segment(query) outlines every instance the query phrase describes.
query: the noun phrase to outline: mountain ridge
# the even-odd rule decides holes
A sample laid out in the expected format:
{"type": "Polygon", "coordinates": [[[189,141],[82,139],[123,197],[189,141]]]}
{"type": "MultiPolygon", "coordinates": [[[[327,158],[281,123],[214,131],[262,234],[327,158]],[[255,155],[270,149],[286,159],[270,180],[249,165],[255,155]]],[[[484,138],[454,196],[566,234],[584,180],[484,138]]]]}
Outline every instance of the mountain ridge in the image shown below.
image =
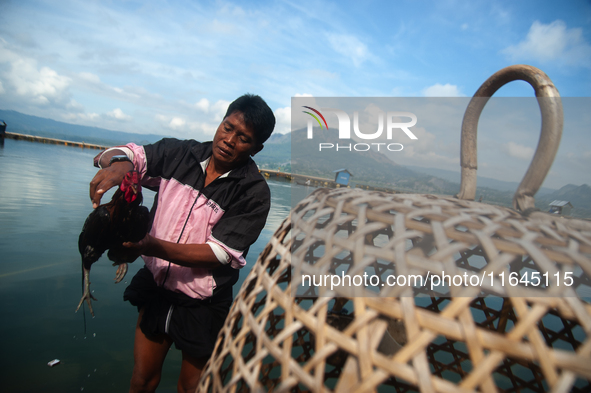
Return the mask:
{"type": "MultiPolygon", "coordinates": [[[[439,177],[455,183],[460,183],[461,179],[461,170],[455,171],[436,168],[427,168],[416,166],[411,166],[407,165],[406,167],[415,171],[424,173],[439,177]]],[[[520,183],[519,182],[505,181],[481,176],[477,176],[477,185],[483,187],[495,189],[502,191],[509,191],[514,192],[518,187],[520,183]]],[[[557,191],[558,190],[546,187],[541,187],[537,195],[539,196],[557,191]]]]}
{"type": "Polygon", "coordinates": [[[138,134],[119,131],[115,131],[96,127],[85,126],[62,122],[51,119],[25,114],[12,110],[4,110],[0,109],[0,118],[6,122],[7,126],[6,131],[67,140],[105,145],[113,145],[130,142],[141,144],[152,143],[162,138],[162,135],[148,134],[138,134]]]}

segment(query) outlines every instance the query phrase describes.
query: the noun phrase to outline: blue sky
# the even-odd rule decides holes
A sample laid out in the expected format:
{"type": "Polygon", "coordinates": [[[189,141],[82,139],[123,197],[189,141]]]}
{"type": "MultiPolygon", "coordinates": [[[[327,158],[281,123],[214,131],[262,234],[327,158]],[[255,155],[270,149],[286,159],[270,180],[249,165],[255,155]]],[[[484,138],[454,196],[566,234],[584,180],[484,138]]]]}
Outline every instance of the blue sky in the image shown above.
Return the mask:
{"type": "MultiPolygon", "coordinates": [[[[290,97],[305,95],[320,97],[422,97],[429,96],[458,97],[471,96],[490,75],[507,65],[523,63],[539,67],[551,77],[563,97],[591,97],[591,3],[587,1],[367,1],[360,2],[296,1],[250,2],[212,1],[0,1],[0,108],[67,122],[130,132],[154,133],[201,140],[211,138],[229,102],[245,92],[260,94],[277,114],[277,133],[290,131],[290,97]]],[[[574,184],[591,183],[591,148],[588,123],[586,129],[565,130],[559,156],[545,186],[558,187],[569,182],[574,184]]],[[[526,152],[536,147],[538,135],[515,135],[515,140],[507,139],[497,152],[483,146],[481,174],[506,180],[519,180],[529,163],[526,152]],[[515,169],[499,165],[505,155],[524,166],[515,169]],[[496,159],[496,171],[488,169],[496,159]]],[[[457,170],[455,146],[459,146],[459,129],[447,135],[430,134],[430,146],[450,145],[450,153],[440,152],[447,160],[431,155],[400,156],[403,163],[457,170]]],[[[533,90],[523,82],[516,82],[498,91],[497,96],[532,96],[533,90]]]]}

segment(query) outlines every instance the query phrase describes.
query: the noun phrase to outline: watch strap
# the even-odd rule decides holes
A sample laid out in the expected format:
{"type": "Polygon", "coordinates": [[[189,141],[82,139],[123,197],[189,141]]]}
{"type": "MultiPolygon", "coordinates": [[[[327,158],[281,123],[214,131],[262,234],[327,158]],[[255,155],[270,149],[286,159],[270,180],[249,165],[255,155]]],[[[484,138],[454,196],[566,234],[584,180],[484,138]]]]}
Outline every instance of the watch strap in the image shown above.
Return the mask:
{"type": "Polygon", "coordinates": [[[121,162],[125,161],[132,162],[127,155],[115,155],[111,157],[109,162],[109,166],[113,164],[115,162],[121,162]]]}

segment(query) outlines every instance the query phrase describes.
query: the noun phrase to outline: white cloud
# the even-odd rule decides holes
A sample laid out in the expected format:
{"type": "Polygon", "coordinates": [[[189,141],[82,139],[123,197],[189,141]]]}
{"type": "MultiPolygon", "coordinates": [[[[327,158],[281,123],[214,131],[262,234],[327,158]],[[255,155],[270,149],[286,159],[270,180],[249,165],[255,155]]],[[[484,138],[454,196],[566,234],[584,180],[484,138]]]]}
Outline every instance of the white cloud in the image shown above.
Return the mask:
{"type": "Polygon", "coordinates": [[[447,84],[443,85],[438,83],[424,89],[422,94],[426,97],[464,97],[465,95],[461,93],[456,85],[447,84]]]}
{"type": "Polygon", "coordinates": [[[65,105],[66,109],[70,112],[77,113],[83,113],[84,111],[84,106],[75,100],[73,99],[71,99],[69,103],[65,105]]]}
{"type": "Polygon", "coordinates": [[[70,85],[71,79],[67,77],[60,75],[54,70],[48,67],[44,67],[37,69],[36,61],[27,58],[21,57],[10,62],[10,66],[8,70],[3,73],[2,77],[7,83],[7,84],[16,95],[37,105],[59,104],[62,105],[66,103],[70,100],[70,93],[68,89],[70,85]]]}
{"type": "Polygon", "coordinates": [[[511,141],[503,145],[503,148],[507,154],[512,157],[524,160],[531,160],[534,154],[534,150],[533,148],[517,144],[517,143],[511,141]]]}
{"type": "Polygon", "coordinates": [[[209,123],[199,123],[195,122],[197,123],[191,123],[190,126],[191,131],[198,131],[202,132],[205,136],[210,137],[208,136],[213,136],[217,130],[219,124],[209,123]]]}
{"type": "Polygon", "coordinates": [[[554,61],[570,65],[584,65],[589,66],[591,59],[591,46],[585,40],[583,36],[583,30],[580,28],[571,28],[570,30],[562,20],[557,20],[549,24],[544,24],[538,21],[534,21],[525,39],[516,45],[510,46],[502,52],[514,60],[524,59],[528,60],[533,59],[543,62],[554,61]]]}
{"type": "Polygon", "coordinates": [[[88,72],[73,73],[73,83],[71,84],[79,88],[84,88],[88,89],[94,93],[111,100],[121,100],[133,103],[145,103],[155,98],[154,94],[149,93],[141,87],[128,86],[124,88],[109,85],[101,81],[100,77],[98,75],[88,72]]]}
{"type": "Polygon", "coordinates": [[[276,119],[276,123],[274,131],[276,133],[285,134],[291,132],[291,107],[285,107],[283,108],[279,108],[274,111],[274,114],[276,119]]]}
{"type": "Polygon", "coordinates": [[[9,97],[10,105],[27,107],[31,106],[37,109],[49,110],[53,108],[66,109],[76,109],[76,104],[72,102],[70,88],[72,83],[72,79],[59,73],[50,67],[39,67],[36,60],[21,54],[8,45],[6,41],[0,38],[0,93],[9,97]]]}
{"type": "Polygon", "coordinates": [[[442,148],[443,142],[437,141],[437,137],[432,133],[428,132],[425,128],[416,126],[411,128],[416,137],[418,138],[414,144],[416,153],[424,153],[443,150],[442,148]]]}
{"type": "Polygon", "coordinates": [[[82,72],[78,74],[79,78],[85,81],[96,84],[100,84],[101,82],[100,78],[98,75],[90,73],[91,72],[82,72]]]}
{"type": "Polygon", "coordinates": [[[182,129],[185,125],[186,124],[186,120],[182,118],[178,117],[173,117],[170,121],[168,125],[168,127],[174,130],[182,129]]]}
{"type": "Polygon", "coordinates": [[[117,108],[112,111],[108,112],[107,115],[108,116],[117,120],[124,121],[128,121],[132,119],[132,117],[130,116],[125,114],[120,108],[117,108]]]}
{"type": "Polygon", "coordinates": [[[79,113],[78,116],[78,118],[85,120],[95,121],[100,119],[100,115],[96,113],[79,113]]]}
{"type": "Polygon", "coordinates": [[[208,102],[210,101],[205,98],[203,98],[195,104],[195,107],[205,113],[207,113],[209,110],[210,103],[208,102]]]}
{"type": "MultiPolygon", "coordinates": [[[[210,110],[213,115],[213,120],[219,122],[222,120],[231,102],[230,101],[222,100],[218,100],[217,102],[210,107],[210,110]]],[[[216,128],[217,130],[217,125],[216,128]]]]}
{"type": "Polygon", "coordinates": [[[69,122],[73,121],[75,122],[79,120],[88,121],[94,121],[99,120],[101,116],[99,114],[95,113],[65,113],[61,115],[61,118],[65,121],[69,122]]]}
{"type": "Polygon", "coordinates": [[[212,105],[209,100],[205,98],[203,98],[193,105],[202,112],[208,114],[213,114],[213,120],[217,121],[221,121],[227,110],[230,104],[230,101],[223,100],[219,100],[212,105]]]}
{"type": "Polygon", "coordinates": [[[350,59],[357,68],[366,61],[370,55],[369,51],[366,45],[360,41],[357,37],[351,35],[337,34],[328,34],[328,40],[334,50],[338,53],[350,59]]]}
{"type": "Polygon", "coordinates": [[[178,116],[173,116],[158,114],[155,117],[156,122],[163,128],[173,131],[175,136],[178,137],[191,138],[199,140],[204,140],[203,138],[208,139],[215,134],[219,124],[214,122],[202,122],[191,120],[187,120],[186,118],[178,116]]]}

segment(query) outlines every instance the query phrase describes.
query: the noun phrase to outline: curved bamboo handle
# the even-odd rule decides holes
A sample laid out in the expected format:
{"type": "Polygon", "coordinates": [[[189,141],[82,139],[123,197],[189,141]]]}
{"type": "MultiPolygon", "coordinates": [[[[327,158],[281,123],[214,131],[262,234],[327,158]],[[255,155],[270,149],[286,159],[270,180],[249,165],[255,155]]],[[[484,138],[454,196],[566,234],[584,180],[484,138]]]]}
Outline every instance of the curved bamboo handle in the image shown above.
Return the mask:
{"type": "Polygon", "coordinates": [[[561,100],[558,91],[548,76],[540,70],[534,67],[526,65],[512,65],[497,72],[484,82],[474,95],[467,108],[463,120],[461,138],[461,181],[460,192],[456,195],[460,199],[474,200],[476,192],[477,148],[477,126],[480,115],[489,98],[502,86],[512,81],[521,80],[528,82],[534,89],[542,115],[542,124],[540,138],[532,161],[513,198],[513,207],[517,210],[524,211],[535,206],[534,196],[539,189],[551,167],[558,149],[563,129],[563,113],[561,100]]]}

